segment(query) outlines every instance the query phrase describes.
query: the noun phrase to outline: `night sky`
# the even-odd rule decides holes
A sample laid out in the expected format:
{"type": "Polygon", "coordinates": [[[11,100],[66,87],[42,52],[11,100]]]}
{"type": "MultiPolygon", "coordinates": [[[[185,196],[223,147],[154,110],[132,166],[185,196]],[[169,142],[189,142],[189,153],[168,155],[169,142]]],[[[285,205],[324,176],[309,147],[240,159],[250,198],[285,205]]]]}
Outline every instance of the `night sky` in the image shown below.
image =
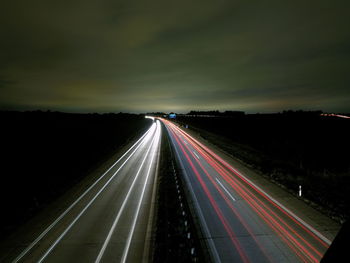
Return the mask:
{"type": "Polygon", "coordinates": [[[275,112],[287,109],[321,110],[331,112],[350,112],[350,1],[340,0],[278,0],[274,1],[224,0],[178,0],[174,1],[118,0],[13,0],[1,2],[0,12],[0,110],[56,110],[72,112],[97,112],[120,111],[131,112],[164,111],[186,112],[190,110],[242,110],[250,113],[261,112],[275,112]]]}

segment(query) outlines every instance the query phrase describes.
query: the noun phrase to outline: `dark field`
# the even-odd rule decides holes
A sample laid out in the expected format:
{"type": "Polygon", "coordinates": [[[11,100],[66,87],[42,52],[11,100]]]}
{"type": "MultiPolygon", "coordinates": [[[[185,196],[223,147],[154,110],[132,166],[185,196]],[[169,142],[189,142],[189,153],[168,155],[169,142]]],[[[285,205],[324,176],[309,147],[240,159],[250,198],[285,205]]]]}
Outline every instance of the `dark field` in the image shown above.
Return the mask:
{"type": "Polygon", "coordinates": [[[142,116],[130,114],[71,114],[51,112],[0,112],[1,128],[0,137],[1,167],[0,171],[1,177],[1,188],[0,195],[2,214],[0,221],[0,233],[3,237],[61,195],[99,165],[114,154],[122,147],[137,137],[150,126],[150,121],[142,116]]]}
{"type": "Polygon", "coordinates": [[[349,157],[350,141],[349,137],[350,131],[350,119],[322,116],[314,112],[286,112],[279,114],[259,114],[251,115],[237,114],[237,116],[202,117],[188,116],[178,116],[177,121],[183,124],[187,124],[202,136],[272,180],[284,186],[297,194],[298,186],[302,185],[303,197],[317,205],[319,209],[342,221],[349,217],[350,205],[349,199],[350,183],[350,161],[349,157]]]}

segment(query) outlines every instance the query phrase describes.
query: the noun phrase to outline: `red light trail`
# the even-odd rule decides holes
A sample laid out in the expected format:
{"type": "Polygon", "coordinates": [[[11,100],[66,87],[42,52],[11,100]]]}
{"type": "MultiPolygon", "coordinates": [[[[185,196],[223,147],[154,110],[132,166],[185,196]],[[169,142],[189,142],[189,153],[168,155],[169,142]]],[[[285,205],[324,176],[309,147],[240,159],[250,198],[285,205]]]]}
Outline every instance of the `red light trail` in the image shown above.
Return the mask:
{"type": "Polygon", "coordinates": [[[172,123],[166,120],[162,120],[168,130],[170,135],[176,143],[180,153],[185,156],[185,160],[188,164],[211,206],[214,210],[216,215],[219,219],[232,243],[233,247],[239,255],[242,262],[253,262],[249,247],[247,249],[237,236],[237,229],[233,229],[231,222],[233,217],[237,221],[253,240],[256,246],[255,252],[264,257],[267,262],[278,261],[271,255],[271,249],[265,246],[264,242],[255,234],[250,224],[246,219],[242,212],[232,199],[228,198],[229,193],[227,189],[217,183],[221,181],[227,186],[230,192],[242,199],[249,209],[259,220],[259,224],[263,224],[271,230],[293,253],[300,262],[319,262],[329,245],[330,241],[278,202],[272,198],[264,191],[249,180],[236,169],[229,164],[207,147],[172,123]],[[222,210],[226,207],[230,214],[222,210]]]}

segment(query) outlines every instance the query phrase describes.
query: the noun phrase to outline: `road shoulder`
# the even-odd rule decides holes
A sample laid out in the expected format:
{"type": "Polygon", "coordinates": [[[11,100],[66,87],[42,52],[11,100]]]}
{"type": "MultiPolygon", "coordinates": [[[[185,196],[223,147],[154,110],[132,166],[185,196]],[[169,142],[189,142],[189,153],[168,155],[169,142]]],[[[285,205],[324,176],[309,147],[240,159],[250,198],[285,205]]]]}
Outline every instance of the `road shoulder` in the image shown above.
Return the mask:
{"type": "Polygon", "coordinates": [[[297,190],[294,195],[280,186],[269,180],[248,166],[240,160],[227,153],[214,144],[200,136],[200,134],[190,129],[183,129],[200,142],[206,145],[224,160],[238,170],[248,178],[255,184],[267,192],[273,198],[279,201],[283,205],[293,212],[307,223],[313,227],[327,238],[332,241],[339,231],[341,226],[340,224],[309,205],[302,199],[297,196],[297,190]]]}
{"type": "Polygon", "coordinates": [[[0,241],[0,262],[5,262],[17,256],[53,222],[80,196],[118,160],[138,139],[138,136],[133,139],[120,148],[113,154],[105,160],[99,163],[84,177],[78,182],[66,191],[63,195],[59,197],[40,211],[34,216],[17,229],[5,239],[0,241]]]}

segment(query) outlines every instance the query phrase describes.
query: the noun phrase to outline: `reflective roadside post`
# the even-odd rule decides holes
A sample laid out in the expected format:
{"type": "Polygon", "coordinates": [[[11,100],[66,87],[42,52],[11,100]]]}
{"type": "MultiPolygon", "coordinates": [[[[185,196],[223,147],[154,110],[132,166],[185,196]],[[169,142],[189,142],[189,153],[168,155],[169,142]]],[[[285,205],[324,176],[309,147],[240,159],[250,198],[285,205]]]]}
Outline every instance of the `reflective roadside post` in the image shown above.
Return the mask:
{"type": "Polygon", "coordinates": [[[302,187],[303,186],[299,185],[299,189],[298,196],[301,197],[302,195],[302,187]]]}

